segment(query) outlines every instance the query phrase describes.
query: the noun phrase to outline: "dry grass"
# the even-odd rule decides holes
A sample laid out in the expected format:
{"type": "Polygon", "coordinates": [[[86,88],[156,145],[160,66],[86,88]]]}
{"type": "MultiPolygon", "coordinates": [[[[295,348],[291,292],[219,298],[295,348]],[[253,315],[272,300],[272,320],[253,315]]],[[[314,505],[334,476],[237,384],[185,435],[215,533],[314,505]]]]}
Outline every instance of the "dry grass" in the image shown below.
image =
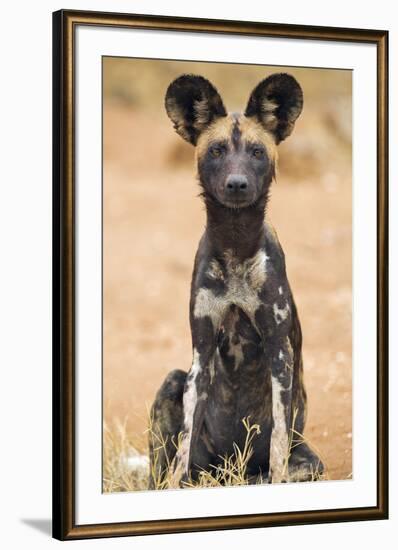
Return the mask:
{"type": "MultiPolygon", "coordinates": [[[[126,431],[126,422],[116,422],[113,426],[104,425],[103,478],[103,492],[114,492],[148,490],[149,467],[148,449],[141,450],[142,443],[134,441],[126,431]]],[[[253,441],[260,432],[259,424],[251,424],[249,417],[241,419],[246,431],[245,442],[242,449],[233,443],[234,452],[230,455],[220,456],[220,462],[216,465],[210,465],[209,470],[201,469],[197,480],[189,479],[183,483],[183,487],[190,488],[233,486],[268,483],[267,471],[253,479],[248,476],[247,469],[249,461],[253,454],[253,441]]],[[[160,456],[165,454],[167,440],[149,418],[147,433],[152,439],[154,451],[154,460],[151,466],[155,489],[160,490],[175,488],[173,479],[174,463],[172,459],[166,456],[166,467],[164,471],[159,472],[158,465],[160,456]]],[[[297,446],[309,442],[294,429],[295,414],[293,420],[293,427],[290,432],[288,452],[284,462],[286,470],[291,452],[297,446]]],[[[328,474],[313,470],[310,481],[328,480],[328,474]]],[[[294,476],[290,478],[285,470],[283,478],[287,481],[297,481],[294,476]]],[[[181,436],[173,443],[177,451],[181,440],[181,436]]]]}
{"type": "Polygon", "coordinates": [[[115,421],[112,427],[104,423],[103,434],[103,491],[107,493],[143,490],[147,489],[149,469],[149,462],[147,454],[139,451],[140,444],[129,435],[126,428],[126,422],[115,421]]]}

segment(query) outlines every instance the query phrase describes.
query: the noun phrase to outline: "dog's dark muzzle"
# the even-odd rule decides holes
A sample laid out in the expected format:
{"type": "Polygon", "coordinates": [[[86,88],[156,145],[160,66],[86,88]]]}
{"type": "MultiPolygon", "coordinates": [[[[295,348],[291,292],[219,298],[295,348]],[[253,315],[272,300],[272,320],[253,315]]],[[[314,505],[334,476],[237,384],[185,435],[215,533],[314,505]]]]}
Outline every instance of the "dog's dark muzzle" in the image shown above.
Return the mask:
{"type": "Polygon", "coordinates": [[[226,195],[232,198],[239,198],[243,199],[246,197],[248,190],[248,180],[246,176],[237,174],[232,174],[227,177],[225,188],[226,195]]]}

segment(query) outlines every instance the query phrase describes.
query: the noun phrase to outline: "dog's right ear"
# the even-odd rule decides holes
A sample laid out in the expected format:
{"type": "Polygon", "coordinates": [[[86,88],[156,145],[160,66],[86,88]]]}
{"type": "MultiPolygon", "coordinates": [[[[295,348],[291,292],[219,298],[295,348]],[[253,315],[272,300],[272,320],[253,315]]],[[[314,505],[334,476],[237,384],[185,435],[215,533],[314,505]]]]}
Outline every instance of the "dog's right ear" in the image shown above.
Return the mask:
{"type": "Polygon", "coordinates": [[[194,145],[196,145],[198,137],[203,130],[216,119],[227,115],[224,105],[218,92],[212,84],[206,79],[200,76],[192,75],[182,75],[171,83],[167,90],[165,100],[165,105],[167,113],[172,122],[177,133],[184,139],[194,145]]]}

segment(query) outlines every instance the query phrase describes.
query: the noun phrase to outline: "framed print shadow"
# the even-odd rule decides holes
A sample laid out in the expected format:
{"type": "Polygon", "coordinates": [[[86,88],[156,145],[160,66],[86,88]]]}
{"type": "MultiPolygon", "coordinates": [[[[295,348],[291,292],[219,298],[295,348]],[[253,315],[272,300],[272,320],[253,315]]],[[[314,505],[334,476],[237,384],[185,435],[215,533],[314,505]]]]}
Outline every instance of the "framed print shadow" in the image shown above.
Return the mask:
{"type": "Polygon", "coordinates": [[[388,170],[388,33],[384,31],[61,10],[53,14],[53,536],[60,540],[377,519],[388,518],[387,320],[388,170]]]}

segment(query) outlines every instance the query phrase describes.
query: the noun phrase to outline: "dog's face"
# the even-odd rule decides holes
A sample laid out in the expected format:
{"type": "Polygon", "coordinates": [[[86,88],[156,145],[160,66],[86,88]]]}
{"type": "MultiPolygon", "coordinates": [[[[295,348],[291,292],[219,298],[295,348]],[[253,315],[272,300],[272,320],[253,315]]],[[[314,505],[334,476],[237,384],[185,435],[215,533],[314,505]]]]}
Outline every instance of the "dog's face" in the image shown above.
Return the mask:
{"type": "Polygon", "coordinates": [[[253,204],[266,189],[273,177],[276,158],[276,147],[270,135],[266,133],[256,121],[249,119],[243,115],[228,115],[217,120],[199,135],[196,149],[199,177],[204,190],[225,206],[233,208],[240,208],[253,204]]]}
{"type": "Polygon", "coordinates": [[[250,97],[244,114],[227,114],[220,96],[212,84],[201,76],[183,75],[171,83],[166,93],[165,104],[167,112],[178,134],[186,140],[196,146],[196,155],[200,182],[205,192],[224,206],[231,208],[243,208],[255,203],[260,197],[266,194],[274,175],[277,158],[276,146],[292,132],[294,124],[302,109],[303,101],[302,89],[292,76],[285,74],[274,74],[262,81],[253,91],[250,97]]]}

